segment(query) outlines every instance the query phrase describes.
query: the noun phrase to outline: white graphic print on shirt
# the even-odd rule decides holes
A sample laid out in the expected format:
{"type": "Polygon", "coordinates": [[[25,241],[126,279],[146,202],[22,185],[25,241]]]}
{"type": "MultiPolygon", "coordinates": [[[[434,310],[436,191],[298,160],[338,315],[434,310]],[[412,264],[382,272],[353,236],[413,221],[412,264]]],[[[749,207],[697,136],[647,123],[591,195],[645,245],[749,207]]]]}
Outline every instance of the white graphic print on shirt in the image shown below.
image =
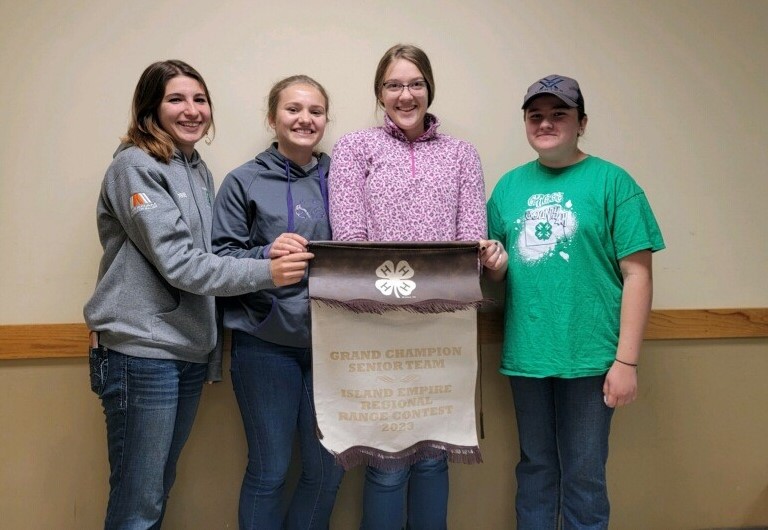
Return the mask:
{"type": "Polygon", "coordinates": [[[570,256],[565,251],[578,227],[577,217],[572,208],[572,202],[568,199],[563,205],[564,195],[561,191],[547,194],[535,194],[529,197],[524,218],[517,220],[518,225],[522,224],[517,243],[519,255],[524,262],[533,263],[554,256],[556,249],[559,257],[568,261],[570,256]]]}

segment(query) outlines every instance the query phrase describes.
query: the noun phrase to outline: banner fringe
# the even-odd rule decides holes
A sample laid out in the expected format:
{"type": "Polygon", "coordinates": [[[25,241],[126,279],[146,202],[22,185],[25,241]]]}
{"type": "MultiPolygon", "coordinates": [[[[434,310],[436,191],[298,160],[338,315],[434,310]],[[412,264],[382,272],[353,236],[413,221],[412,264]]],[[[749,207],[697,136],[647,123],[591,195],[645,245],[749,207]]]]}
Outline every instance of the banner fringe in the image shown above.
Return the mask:
{"type": "Polygon", "coordinates": [[[460,446],[432,440],[425,440],[398,452],[389,452],[366,446],[353,446],[340,453],[335,454],[336,462],[346,470],[362,465],[369,465],[383,470],[390,471],[404,468],[422,460],[446,457],[449,462],[465,464],[479,464],[483,462],[479,446],[460,446]]]}
{"type": "Polygon", "coordinates": [[[365,313],[382,314],[388,311],[405,311],[424,314],[434,314],[460,311],[472,308],[479,309],[485,304],[493,302],[492,298],[468,302],[458,302],[454,300],[435,299],[422,301],[410,304],[388,304],[365,299],[360,299],[343,301],[335,299],[311,297],[311,300],[316,301],[330,307],[347,310],[356,313],[365,313]]]}

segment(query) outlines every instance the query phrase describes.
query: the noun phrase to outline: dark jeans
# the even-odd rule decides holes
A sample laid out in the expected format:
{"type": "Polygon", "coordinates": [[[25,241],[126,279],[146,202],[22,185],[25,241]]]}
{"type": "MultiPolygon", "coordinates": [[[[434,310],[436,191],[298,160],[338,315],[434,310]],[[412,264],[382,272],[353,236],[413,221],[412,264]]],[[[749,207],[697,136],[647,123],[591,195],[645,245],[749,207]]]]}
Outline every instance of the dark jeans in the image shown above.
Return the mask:
{"type": "Polygon", "coordinates": [[[366,469],[361,530],[399,530],[403,527],[414,530],[446,530],[447,509],[449,486],[447,462],[445,458],[422,460],[402,469],[387,471],[370,466],[366,469]]]}
{"type": "Polygon", "coordinates": [[[248,462],[241,489],[239,508],[240,529],[281,530],[327,529],[343,472],[342,468],[336,465],[334,458],[318,441],[314,410],[311,368],[311,355],[309,349],[283,346],[264,341],[242,332],[234,331],[232,337],[232,381],[242,417],[248,445],[248,462]],[[292,454],[294,435],[298,432],[301,455],[301,476],[290,501],[287,513],[282,509],[284,486],[292,454]]]}
{"type": "Polygon", "coordinates": [[[571,379],[549,378],[510,377],[518,425],[521,457],[516,469],[518,487],[516,496],[517,528],[521,530],[557,529],[561,518],[563,530],[578,529],[607,529],[610,509],[607,493],[605,470],[608,454],[608,440],[613,409],[604,404],[602,391],[604,376],[571,379]]]}

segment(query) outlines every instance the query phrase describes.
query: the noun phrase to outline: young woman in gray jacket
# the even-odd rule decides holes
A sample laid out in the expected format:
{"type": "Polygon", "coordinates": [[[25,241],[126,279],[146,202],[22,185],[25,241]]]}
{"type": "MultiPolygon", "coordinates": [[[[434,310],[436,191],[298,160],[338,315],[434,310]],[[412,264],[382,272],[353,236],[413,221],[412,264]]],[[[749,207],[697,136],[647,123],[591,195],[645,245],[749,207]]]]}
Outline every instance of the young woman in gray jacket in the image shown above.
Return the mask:
{"type": "Polygon", "coordinates": [[[212,255],[210,237],[214,187],[211,174],[194,147],[213,127],[212,107],[207,86],[198,72],[183,61],[171,60],[151,64],[141,75],[134,94],[130,126],[104,178],[97,206],[97,225],[103,252],[95,291],[83,310],[86,322],[92,332],[91,386],[101,399],[106,419],[111,486],[104,528],[159,528],[176,471],[176,463],[192,427],[205,377],[211,360],[219,348],[214,296],[230,296],[298,282],[303,276],[310,253],[294,253],[275,260],[238,259],[212,255]]]}

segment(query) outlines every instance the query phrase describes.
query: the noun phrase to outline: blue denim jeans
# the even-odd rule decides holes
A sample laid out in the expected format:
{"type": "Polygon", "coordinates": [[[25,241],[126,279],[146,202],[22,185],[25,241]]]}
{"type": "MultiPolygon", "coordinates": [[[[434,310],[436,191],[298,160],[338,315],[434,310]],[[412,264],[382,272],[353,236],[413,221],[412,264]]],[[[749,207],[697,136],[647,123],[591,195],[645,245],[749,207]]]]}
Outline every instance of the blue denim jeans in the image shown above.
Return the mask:
{"type": "Polygon", "coordinates": [[[107,355],[105,368],[106,378],[100,396],[106,418],[108,451],[110,466],[110,491],[105,522],[105,530],[160,529],[170,489],[175,481],[177,461],[191,430],[198,406],[207,366],[199,363],[132,357],[110,350],[107,355]]]}
{"type": "Polygon", "coordinates": [[[361,530],[400,530],[404,527],[415,530],[445,530],[447,526],[447,509],[449,485],[447,462],[445,458],[422,460],[402,469],[391,471],[387,471],[370,466],[366,469],[361,530]],[[407,518],[406,515],[406,495],[407,497],[407,518]]]}
{"type": "Polygon", "coordinates": [[[556,530],[562,522],[562,530],[579,529],[607,529],[610,509],[607,493],[605,469],[608,455],[608,441],[613,410],[604,404],[602,390],[604,379],[603,375],[571,379],[549,378],[510,377],[517,418],[521,457],[516,469],[518,489],[516,499],[517,527],[521,530],[556,530]]]}
{"type": "Polygon", "coordinates": [[[336,465],[334,457],[319,443],[314,409],[310,349],[279,345],[261,340],[243,332],[233,331],[231,372],[234,389],[242,417],[248,446],[248,461],[241,489],[239,507],[239,523],[241,529],[276,530],[285,529],[290,530],[327,529],[343,472],[342,468],[336,465]],[[298,431],[301,456],[301,475],[288,505],[287,514],[283,508],[283,491],[292,453],[294,435],[298,431]]]}

